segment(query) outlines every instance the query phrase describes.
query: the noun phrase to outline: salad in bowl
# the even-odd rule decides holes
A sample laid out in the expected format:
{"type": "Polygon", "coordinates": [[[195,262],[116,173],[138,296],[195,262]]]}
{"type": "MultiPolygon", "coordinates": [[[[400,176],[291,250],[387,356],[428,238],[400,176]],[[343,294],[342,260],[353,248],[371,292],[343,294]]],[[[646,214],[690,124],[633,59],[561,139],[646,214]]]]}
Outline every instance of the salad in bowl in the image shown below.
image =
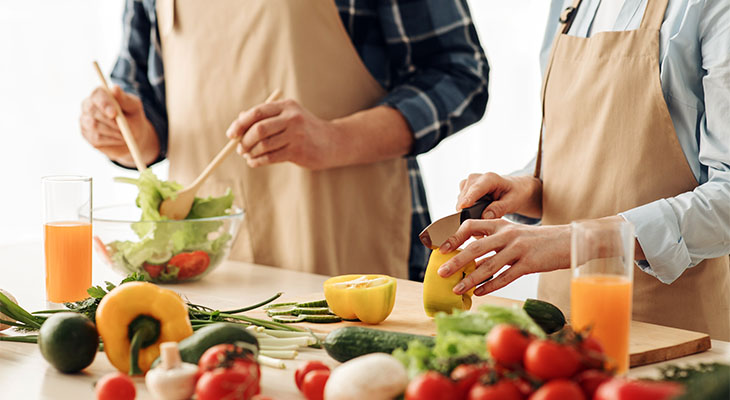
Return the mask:
{"type": "Polygon", "coordinates": [[[174,182],[159,180],[149,169],[142,172],[139,178],[117,178],[118,181],[137,185],[139,192],[135,206],[129,205],[110,206],[93,209],[93,224],[95,248],[102,259],[116,271],[124,275],[134,272],[142,274],[151,281],[162,283],[174,283],[200,279],[212,271],[227,257],[243,217],[243,211],[233,206],[233,196],[230,190],[220,197],[195,198],[189,214],[182,220],[171,220],[159,214],[159,205],[165,198],[173,198],[182,186],[174,182]]]}

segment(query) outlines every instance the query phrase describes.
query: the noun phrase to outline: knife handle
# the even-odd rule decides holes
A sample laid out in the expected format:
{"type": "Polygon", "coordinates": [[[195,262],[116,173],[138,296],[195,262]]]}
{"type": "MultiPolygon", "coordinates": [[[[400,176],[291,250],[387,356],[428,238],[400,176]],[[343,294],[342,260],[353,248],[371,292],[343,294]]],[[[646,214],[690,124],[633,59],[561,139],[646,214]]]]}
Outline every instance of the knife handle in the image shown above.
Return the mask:
{"type": "Polygon", "coordinates": [[[481,219],[483,211],[494,201],[491,195],[487,194],[475,202],[473,206],[463,209],[460,214],[460,223],[464,222],[468,219],[481,219]]]}

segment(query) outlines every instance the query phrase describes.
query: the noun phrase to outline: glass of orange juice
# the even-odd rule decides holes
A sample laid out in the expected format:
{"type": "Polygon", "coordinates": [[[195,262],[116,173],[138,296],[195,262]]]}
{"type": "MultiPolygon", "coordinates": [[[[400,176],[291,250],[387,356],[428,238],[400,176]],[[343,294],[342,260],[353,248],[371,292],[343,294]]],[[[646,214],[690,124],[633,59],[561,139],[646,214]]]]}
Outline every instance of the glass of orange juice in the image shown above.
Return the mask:
{"type": "Polygon", "coordinates": [[[632,310],[632,292],[634,257],[634,229],[632,224],[626,221],[589,220],[571,223],[571,324],[576,331],[590,330],[591,334],[601,343],[608,359],[607,366],[620,374],[627,372],[629,367],[629,333],[632,310]]]}
{"type": "Polygon", "coordinates": [[[42,178],[42,184],[44,203],[44,241],[46,276],[46,293],[48,302],[59,303],[82,300],[88,297],[86,290],[91,286],[92,256],[92,227],[91,223],[92,197],[92,178],[83,176],[50,176],[42,178]]]}

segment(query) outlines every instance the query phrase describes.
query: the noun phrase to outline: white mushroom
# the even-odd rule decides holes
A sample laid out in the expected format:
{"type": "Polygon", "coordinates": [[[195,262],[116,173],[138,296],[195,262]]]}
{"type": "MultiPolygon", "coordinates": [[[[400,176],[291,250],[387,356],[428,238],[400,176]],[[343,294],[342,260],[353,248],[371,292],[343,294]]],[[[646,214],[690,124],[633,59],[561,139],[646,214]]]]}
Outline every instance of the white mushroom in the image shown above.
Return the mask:
{"type": "Polygon", "coordinates": [[[404,392],[408,384],[408,376],[404,367],[396,358],[384,353],[373,353],[353,359],[336,368],[331,374],[326,384],[324,396],[324,400],[356,400],[360,399],[377,400],[391,400],[404,392]]]}
{"type": "Polygon", "coordinates": [[[189,399],[193,394],[195,390],[195,376],[198,370],[198,366],[194,364],[182,362],[176,342],[165,342],[160,344],[161,362],[159,366],[149,371],[145,378],[146,387],[154,398],[161,400],[182,400],[189,399]]]}

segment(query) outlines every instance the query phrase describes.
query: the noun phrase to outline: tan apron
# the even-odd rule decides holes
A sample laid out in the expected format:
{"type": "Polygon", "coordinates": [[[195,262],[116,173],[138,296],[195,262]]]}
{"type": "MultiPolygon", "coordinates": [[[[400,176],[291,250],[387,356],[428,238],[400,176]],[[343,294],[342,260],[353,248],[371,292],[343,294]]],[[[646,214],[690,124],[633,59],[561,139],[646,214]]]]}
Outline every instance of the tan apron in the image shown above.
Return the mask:
{"type": "MultiPolygon", "coordinates": [[[[372,107],[385,94],[383,89],[364,66],[343,27],[333,0],[157,0],[157,12],[165,71],[169,137],[170,178],[185,184],[190,183],[227,141],[224,132],[239,113],[261,103],[278,87],[286,98],[294,99],[318,117],[330,120],[372,107]]],[[[217,170],[201,194],[221,195],[227,187],[232,187],[237,204],[246,211],[243,226],[232,251],[232,259],[328,275],[369,272],[406,278],[410,239],[411,205],[406,163],[402,158],[370,164],[314,172],[289,163],[251,169],[239,155],[231,155],[217,170]]]]}
{"type": "MultiPolygon", "coordinates": [[[[659,32],[669,0],[649,0],[640,30],[599,33],[587,39],[567,35],[570,23],[564,24],[554,43],[543,84],[544,128],[536,174],[539,178],[542,167],[543,189],[543,225],[565,224],[574,220],[609,216],[657,200],[693,190],[698,184],[688,164],[677,137],[662,91],[659,69],[659,32]]],[[[641,271],[634,273],[633,316],[636,320],[709,333],[715,339],[730,340],[730,265],[728,256],[707,260],[687,270],[670,286],[641,271]]],[[[564,310],[569,310],[569,269],[541,274],[537,296],[554,303],[564,310]]]]}

